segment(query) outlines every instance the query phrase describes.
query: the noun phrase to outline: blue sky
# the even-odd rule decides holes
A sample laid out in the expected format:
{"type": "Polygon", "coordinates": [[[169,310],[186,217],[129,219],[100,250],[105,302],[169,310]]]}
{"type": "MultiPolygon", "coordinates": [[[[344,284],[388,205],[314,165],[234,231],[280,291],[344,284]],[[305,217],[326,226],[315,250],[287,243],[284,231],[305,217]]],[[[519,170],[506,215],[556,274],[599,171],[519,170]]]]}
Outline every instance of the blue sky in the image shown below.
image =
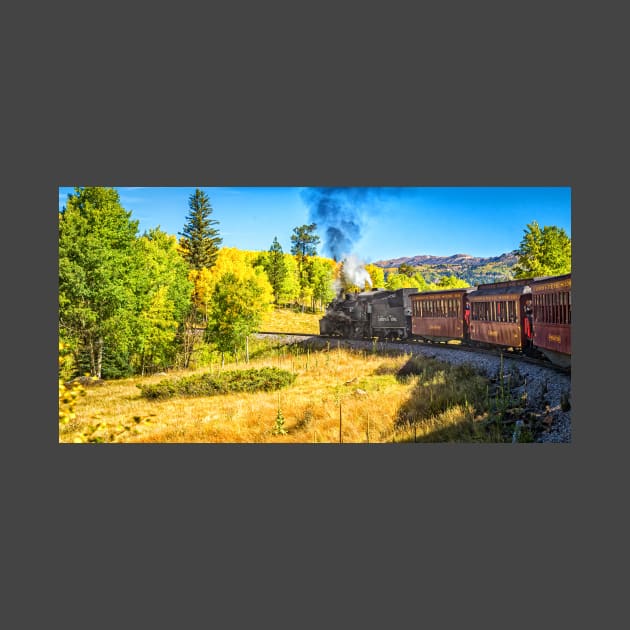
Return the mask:
{"type": "MultiPolygon", "coordinates": [[[[424,254],[439,255],[467,254],[482,257],[496,256],[518,248],[527,225],[535,220],[540,226],[553,225],[563,229],[571,237],[571,187],[474,187],[332,188],[328,189],[295,187],[199,187],[209,198],[224,246],[250,250],[268,250],[275,236],[285,252],[290,252],[292,228],[315,221],[321,241],[317,254],[339,258],[346,254],[354,254],[366,263],[387,259],[424,254]]],[[[196,187],[116,187],[123,207],[139,222],[139,234],[155,226],[174,236],[183,229],[189,209],[188,202],[196,187]]],[[[59,210],[64,206],[74,187],[59,187],[59,210]]]]}

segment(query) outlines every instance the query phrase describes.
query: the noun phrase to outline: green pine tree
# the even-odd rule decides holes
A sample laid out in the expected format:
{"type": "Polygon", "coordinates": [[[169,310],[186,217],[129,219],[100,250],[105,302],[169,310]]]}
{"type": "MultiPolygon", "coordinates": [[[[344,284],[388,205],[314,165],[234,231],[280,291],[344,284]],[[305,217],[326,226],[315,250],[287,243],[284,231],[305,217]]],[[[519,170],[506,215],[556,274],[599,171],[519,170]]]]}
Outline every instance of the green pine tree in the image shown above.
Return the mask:
{"type": "Polygon", "coordinates": [[[275,238],[264,260],[263,265],[268,277],[273,290],[275,304],[278,304],[281,292],[288,273],[287,267],[285,261],[285,257],[281,246],[276,237],[275,238]]]}
{"type": "Polygon", "coordinates": [[[214,226],[218,225],[218,221],[210,218],[213,210],[208,197],[202,190],[196,189],[189,199],[189,205],[190,211],[186,218],[186,223],[180,235],[180,245],[183,251],[183,256],[192,269],[199,270],[206,268],[210,268],[215,264],[222,241],[218,229],[214,226]]]}
{"type": "Polygon", "coordinates": [[[315,222],[311,224],[307,224],[294,228],[291,238],[292,243],[291,252],[296,258],[300,291],[300,298],[302,302],[302,308],[304,309],[305,300],[312,295],[311,276],[311,269],[309,263],[309,258],[317,255],[317,246],[320,242],[320,238],[315,232],[317,226],[315,222]]]}

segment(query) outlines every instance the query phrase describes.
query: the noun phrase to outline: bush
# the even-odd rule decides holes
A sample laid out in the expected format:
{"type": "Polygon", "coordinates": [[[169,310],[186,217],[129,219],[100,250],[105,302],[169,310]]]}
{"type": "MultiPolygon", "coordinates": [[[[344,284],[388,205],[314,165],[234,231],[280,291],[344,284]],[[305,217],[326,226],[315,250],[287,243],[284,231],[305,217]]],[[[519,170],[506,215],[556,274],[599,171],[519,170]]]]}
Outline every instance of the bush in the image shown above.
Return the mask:
{"type": "Polygon", "coordinates": [[[177,379],[165,379],[155,384],[138,384],[142,396],[151,399],[162,399],[177,396],[209,396],[239,392],[273,391],[292,384],[296,377],[292,372],[273,367],[267,367],[259,369],[250,369],[221,372],[217,374],[210,374],[194,375],[177,379]]]}

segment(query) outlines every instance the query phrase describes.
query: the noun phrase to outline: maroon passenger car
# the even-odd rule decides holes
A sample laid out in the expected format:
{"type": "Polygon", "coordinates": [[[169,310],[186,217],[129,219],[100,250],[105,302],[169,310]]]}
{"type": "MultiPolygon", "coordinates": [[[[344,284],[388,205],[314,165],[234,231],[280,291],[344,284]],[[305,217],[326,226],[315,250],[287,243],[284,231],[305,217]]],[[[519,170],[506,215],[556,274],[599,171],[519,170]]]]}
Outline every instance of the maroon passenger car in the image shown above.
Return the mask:
{"type": "Polygon", "coordinates": [[[565,367],[570,367],[571,363],[571,273],[565,275],[536,279],[531,282],[533,309],[533,325],[534,331],[533,340],[534,346],[555,364],[565,367]]]}
{"type": "Polygon", "coordinates": [[[469,298],[471,306],[470,341],[481,345],[504,346],[523,351],[531,345],[531,327],[528,322],[527,304],[531,299],[530,279],[520,279],[488,284],[478,285],[477,290],[471,294],[469,298]]]}
{"type": "Polygon", "coordinates": [[[469,288],[452,289],[423,292],[410,295],[412,311],[411,318],[411,332],[413,336],[432,341],[465,340],[468,334],[466,316],[466,296],[475,289],[469,288]]]}

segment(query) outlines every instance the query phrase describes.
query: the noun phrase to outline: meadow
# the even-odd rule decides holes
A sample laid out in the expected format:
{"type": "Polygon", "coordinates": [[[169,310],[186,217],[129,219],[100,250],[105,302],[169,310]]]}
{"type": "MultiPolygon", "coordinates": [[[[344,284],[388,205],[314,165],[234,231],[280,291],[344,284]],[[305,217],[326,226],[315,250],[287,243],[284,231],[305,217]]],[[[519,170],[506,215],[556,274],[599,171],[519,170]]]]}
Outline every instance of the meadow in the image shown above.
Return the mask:
{"type": "Polygon", "coordinates": [[[304,312],[296,308],[284,308],[274,307],[271,311],[264,316],[260,327],[260,331],[290,333],[319,334],[319,321],[324,314],[324,311],[313,313],[308,311],[304,312]]]}
{"type": "Polygon", "coordinates": [[[253,346],[251,361],[158,375],[114,380],[90,386],[76,404],[76,418],[60,429],[59,442],[192,443],[334,443],[492,442],[509,441],[500,421],[494,421],[499,399],[496,389],[490,396],[489,381],[466,366],[456,367],[431,359],[405,354],[383,354],[373,351],[344,349],[331,344],[319,351],[296,344],[286,345],[258,340],[253,346]],[[148,397],[142,394],[154,387],[177,383],[183,379],[208,378],[248,371],[267,370],[271,368],[291,374],[291,379],[273,391],[234,392],[211,395],[170,395],[166,397],[148,397]]]}

